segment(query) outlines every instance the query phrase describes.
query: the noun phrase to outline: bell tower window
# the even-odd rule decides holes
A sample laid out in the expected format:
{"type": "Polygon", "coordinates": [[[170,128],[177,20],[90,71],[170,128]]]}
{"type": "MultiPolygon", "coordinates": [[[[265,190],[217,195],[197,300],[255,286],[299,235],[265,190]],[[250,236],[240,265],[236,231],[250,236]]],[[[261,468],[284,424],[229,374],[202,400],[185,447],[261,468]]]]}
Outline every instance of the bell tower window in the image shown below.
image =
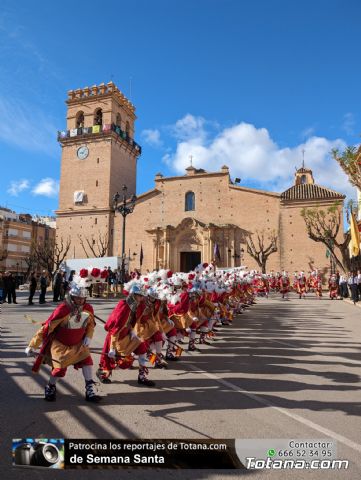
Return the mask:
{"type": "Polygon", "coordinates": [[[118,113],[116,116],[116,125],[120,127],[121,127],[121,115],[118,113]]]}
{"type": "Polygon", "coordinates": [[[103,118],[102,109],[100,108],[96,110],[94,116],[94,125],[102,125],[103,121],[103,118]]]}
{"type": "Polygon", "coordinates": [[[195,209],[195,196],[194,192],[187,192],[185,196],[185,211],[194,211],[195,209]]]}
{"type": "Polygon", "coordinates": [[[81,111],[77,113],[76,118],[76,123],[75,127],[78,128],[83,128],[84,126],[84,113],[81,111]]]}
{"type": "Polygon", "coordinates": [[[128,120],[126,123],[126,135],[128,139],[130,136],[130,126],[128,120]]]}

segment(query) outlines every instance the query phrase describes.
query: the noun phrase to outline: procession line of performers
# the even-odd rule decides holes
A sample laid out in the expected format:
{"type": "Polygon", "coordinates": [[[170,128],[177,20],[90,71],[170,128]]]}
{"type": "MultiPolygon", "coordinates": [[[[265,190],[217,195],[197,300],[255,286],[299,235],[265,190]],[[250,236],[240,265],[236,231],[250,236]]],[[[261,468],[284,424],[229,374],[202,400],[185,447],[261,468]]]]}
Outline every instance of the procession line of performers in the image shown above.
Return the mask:
{"type": "Polygon", "coordinates": [[[278,291],[282,296],[282,298],[287,300],[289,297],[288,295],[292,290],[298,294],[300,299],[306,297],[306,293],[313,291],[318,298],[322,298],[322,278],[319,272],[316,269],[315,271],[310,272],[308,279],[303,271],[299,272],[294,272],[292,284],[290,275],[286,272],[281,273],[277,272],[276,274],[272,271],[269,275],[265,275],[268,288],[267,296],[270,291],[278,291]]]}
{"type": "MultiPolygon", "coordinates": [[[[210,344],[218,331],[216,327],[232,323],[233,317],[254,303],[257,295],[268,295],[270,290],[279,291],[283,298],[287,298],[291,287],[290,279],[287,273],[265,275],[237,268],[227,271],[215,269],[213,264],[203,263],[190,273],[174,273],[169,270],[159,270],[132,280],[124,286],[125,299],[120,300],[104,324],[106,335],[96,375],[102,384],[111,384],[113,371],[132,367],[134,360],[138,361],[138,384],[151,387],[156,384],[148,378],[150,363],[155,368],[168,368],[168,362],[180,360],[181,345],[188,336],[188,351],[198,351],[196,344],[210,344]]],[[[83,269],[74,278],[65,301],[55,309],[53,313],[35,334],[25,351],[27,355],[36,357],[32,370],[38,372],[41,364],[51,365],[50,379],[45,387],[45,400],[53,402],[56,398],[56,381],[65,375],[69,366],[82,370],[85,382],[85,400],[97,403],[100,399],[96,392],[93,370],[93,362],[90,347],[96,323],[92,306],[86,302],[89,286],[100,278],[100,269],[83,269]]],[[[313,289],[318,296],[322,296],[321,279],[316,271],[308,281],[302,272],[294,280],[293,287],[302,298],[307,289],[313,289]]]]}
{"type": "MultiPolygon", "coordinates": [[[[216,270],[213,264],[200,264],[192,273],[174,273],[168,270],[160,270],[133,280],[124,286],[125,299],[119,301],[104,325],[106,335],[96,375],[103,384],[111,383],[113,370],[130,368],[136,358],[138,362],[138,384],[152,387],[156,384],[148,378],[150,363],[155,368],[167,368],[168,363],[179,360],[182,349],[179,344],[188,337],[188,351],[198,351],[196,344],[210,344],[218,330],[214,326],[228,325],[232,322],[234,313],[242,313],[243,309],[255,302],[254,276],[239,269],[227,272],[216,270]]],[[[86,301],[90,284],[97,280],[100,271],[96,269],[83,269],[74,279],[65,301],[57,307],[49,318],[35,334],[25,351],[28,356],[37,356],[32,370],[37,373],[42,363],[51,365],[50,377],[45,389],[45,400],[52,401],[56,400],[56,383],[59,378],[65,376],[69,366],[82,370],[85,382],[85,400],[97,403],[100,399],[94,387],[93,362],[90,347],[95,327],[94,310],[86,301]]]]}

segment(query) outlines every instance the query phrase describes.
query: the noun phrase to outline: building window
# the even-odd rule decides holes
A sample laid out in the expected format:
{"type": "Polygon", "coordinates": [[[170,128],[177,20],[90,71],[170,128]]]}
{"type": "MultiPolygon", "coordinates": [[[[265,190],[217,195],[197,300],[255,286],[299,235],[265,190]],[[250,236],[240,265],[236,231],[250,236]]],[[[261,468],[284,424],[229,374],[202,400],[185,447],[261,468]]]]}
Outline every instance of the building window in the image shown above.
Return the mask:
{"type": "Polygon", "coordinates": [[[76,123],[75,127],[78,128],[83,128],[84,126],[84,113],[81,111],[77,113],[76,118],[76,123]]]}
{"type": "Polygon", "coordinates": [[[185,196],[185,211],[191,211],[195,210],[195,196],[194,192],[187,192],[185,196]]]}
{"type": "Polygon", "coordinates": [[[116,116],[116,125],[120,127],[121,127],[121,115],[118,113],[116,116]]]}
{"type": "Polygon", "coordinates": [[[130,135],[130,126],[128,120],[126,123],[126,127],[125,132],[126,130],[126,135],[129,139],[130,135]]]}
{"type": "Polygon", "coordinates": [[[102,113],[102,109],[100,108],[96,110],[94,114],[94,125],[102,125],[103,120],[102,113]]]}
{"type": "Polygon", "coordinates": [[[97,224],[97,218],[95,218],[95,222],[93,223],[97,224]]]}
{"type": "Polygon", "coordinates": [[[8,231],[8,236],[10,237],[14,237],[18,236],[18,231],[17,229],[9,228],[8,231]]]}
{"type": "Polygon", "coordinates": [[[98,180],[96,180],[96,187],[98,187],[98,180]]]}
{"type": "Polygon", "coordinates": [[[306,184],[307,180],[307,179],[306,175],[302,175],[301,178],[301,184],[306,184]]]}

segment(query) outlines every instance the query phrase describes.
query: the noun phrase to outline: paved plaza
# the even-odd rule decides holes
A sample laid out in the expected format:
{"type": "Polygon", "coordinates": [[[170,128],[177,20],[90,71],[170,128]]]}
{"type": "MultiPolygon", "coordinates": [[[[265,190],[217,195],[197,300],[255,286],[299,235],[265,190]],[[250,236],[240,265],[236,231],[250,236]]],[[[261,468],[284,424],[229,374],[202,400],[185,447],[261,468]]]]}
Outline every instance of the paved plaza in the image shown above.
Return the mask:
{"type": "MultiPolygon", "coordinates": [[[[256,305],[234,319],[233,325],[221,328],[216,340],[211,346],[203,346],[200,353],[183,353],[180,362],[172,363],[168,370],[150,370],[150,378],[156,381],[155,389],[137,385],[137,369],[115,371],[112,385],[99,385],[98,390],[103,399],[99,405],[90,405],[84,401],[84,385],[81,373],[70,368],[66,377],[58,382],[58,398],[54,404],[43,401],[43,389],[49,374],[48,367],[43,367],[38,375],[31,374],[31,360],[25,356],[24,350],[37,327],[23,316],[30,313],[36,321],[44,321],[55,306],[51,303],[28,308],[25,293],[20,293],[17,305],[2,305],[1,328],[2,367],[1,380],[1,394],[2,463],[8,471],[6,478],[45,478],[45,472],[10,470],[11,439],[20,437],[111,438],[296,438],[311,439],[332,438],[338,441],[338,458],[351,460],[349,471],[306,472],[302,471],[273,472],[219,471],[157,471],[158,478],[238,478],[244,474],[259,478],[361,478],[361,384],[361,309],[342,301],[318,300],[311,295],[303,301],[291,295],[291,301],[283,301],[276,295],[258,301],[256,305]]],[[[102,478],[148,478],[151,472],[138,470],[102,471],[102,478]]],[[[115,306],[116,300],[94,299],[95,314],[105,320],[115,306]]],[[[103,327],[99,321],[92,346],[94,362],[98,361],[105,334],[103,327]]],[[[99,478],[99,471],[76,472],[78,478],[99,478]]],[[[55,472],[54,478],[63,477],[63,472],[55,472]]]]}

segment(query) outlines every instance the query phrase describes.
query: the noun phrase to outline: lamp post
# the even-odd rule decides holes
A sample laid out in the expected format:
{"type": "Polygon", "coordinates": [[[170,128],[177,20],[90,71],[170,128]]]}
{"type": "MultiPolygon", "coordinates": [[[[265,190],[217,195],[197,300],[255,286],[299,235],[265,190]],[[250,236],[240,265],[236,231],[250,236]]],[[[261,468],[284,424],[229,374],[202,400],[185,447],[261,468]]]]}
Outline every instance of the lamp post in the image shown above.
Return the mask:
{"type": "Polygon", "coordinates": [[[127,200],[127,186],[123,184],[122,189],[122,195],[118,192],[114,195],[113,200],[113,205],[114,211],[118,212],[122,215],[123,219],[122,232],[122,253],[121,276],[121,284],[124,285],[125,277],[125,235],[126,217],[133,212],[135,206],[136,196],[133,194],[131,198],[127,200]]]}

